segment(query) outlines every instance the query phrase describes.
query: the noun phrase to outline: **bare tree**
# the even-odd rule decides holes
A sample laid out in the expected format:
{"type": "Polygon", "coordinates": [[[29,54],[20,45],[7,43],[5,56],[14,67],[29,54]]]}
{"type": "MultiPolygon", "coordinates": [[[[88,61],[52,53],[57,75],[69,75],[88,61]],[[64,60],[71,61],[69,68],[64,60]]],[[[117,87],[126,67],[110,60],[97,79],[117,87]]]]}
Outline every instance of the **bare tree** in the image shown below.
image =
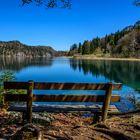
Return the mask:
{"type": "MultiPolygon", "coordinates": [[[[71,6],[71,1],[73,0],[20,0],[22,1],[22,5],[34,3],[39,6],[42,5],[43,5],[48,8],[57,8],[55,7],[62,8],[70,8],[71,6]]],[[[140,0],[133,0],[134,5],[136,6],[140,6],[140,0]]],[[[86,0],[85,1],[86,3],[86,0]]]]}
{"type": "Polygon", "coordinates": [[[57,8],[55,7],[62,8],[70,8],[71,6],[71,0],[20,0],[22,1],[22,5],[34,3],[38,5],[39,6],[43,5],[44,6],[48,8],[57,8]]]}
{"type": "Polygon", "coordinates": [[[134,5],[139,6],[140,6],[140,0],[134,0],[134,5]]]}

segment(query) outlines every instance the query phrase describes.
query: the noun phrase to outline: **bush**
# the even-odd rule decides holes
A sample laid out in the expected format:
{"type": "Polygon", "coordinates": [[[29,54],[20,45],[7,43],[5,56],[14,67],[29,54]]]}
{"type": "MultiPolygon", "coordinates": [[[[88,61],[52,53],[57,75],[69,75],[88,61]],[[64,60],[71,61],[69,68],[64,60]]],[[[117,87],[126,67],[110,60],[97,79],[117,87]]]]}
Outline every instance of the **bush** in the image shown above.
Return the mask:
{"type": "Polygon", "coordinates": [[[136,98],[135,93],[131,93],[127,99],[134,105],[136,109],[140,109],[140,101],[136,98]]]}
{"type": "Polygon", "coordinates": [[[7,70],[0,73],[0,104],[3,104],[3,95],[5,91],[3,85],[4,81],[14,81],[15,79],[15,77],[14,72],[7,70]]]}

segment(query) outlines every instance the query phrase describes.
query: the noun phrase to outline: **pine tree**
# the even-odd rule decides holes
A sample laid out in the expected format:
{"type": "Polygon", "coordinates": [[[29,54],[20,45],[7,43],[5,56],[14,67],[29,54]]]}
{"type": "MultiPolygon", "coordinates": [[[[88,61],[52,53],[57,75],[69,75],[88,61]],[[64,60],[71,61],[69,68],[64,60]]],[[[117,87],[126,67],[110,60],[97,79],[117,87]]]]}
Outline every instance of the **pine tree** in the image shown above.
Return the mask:
{"type": "Polygon", "coordinates": [[[77,44],[74,44],[70,47],[70,51],[74,51],[74,50],[78,49],[77,44]]]}
{"type": "Polygon", "coordinates": [[[90,54],[90,42],[89,41],[85,41],[83,44],[82,50],[82,54],[90,54]]]}
{"type": "Polygon", "coordinates": [[[91,40],[90,45],[90,54],[93,54],[95,50],[93,42],[91,40]]]}
{"type": "Polygon", "coordinates": [[[82,44],[80,42],[78,48],[78,53],[82,53],[82,44]]]}

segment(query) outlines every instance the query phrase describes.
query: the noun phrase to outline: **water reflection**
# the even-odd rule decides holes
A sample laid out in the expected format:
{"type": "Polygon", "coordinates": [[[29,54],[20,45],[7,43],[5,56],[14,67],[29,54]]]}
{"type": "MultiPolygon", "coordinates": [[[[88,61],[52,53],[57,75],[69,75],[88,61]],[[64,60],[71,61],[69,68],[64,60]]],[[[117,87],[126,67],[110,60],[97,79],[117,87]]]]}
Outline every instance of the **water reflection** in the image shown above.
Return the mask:
{"type": "Polygon", "coordinates": [[[70,59],[70,65],[73,70],[75,70],[82,71],[85,75],[92,74],[92,75],[97,77],[100,76],[104,76],[106,78],[111,80],[112,81],[119,82],[129,86],[133,88],[138,91],[140,91],[140,62],[135,61],[121,61],[103,60],[86,60],[74,59],[70,59]]]}
{"type": "Polygon", "coordinates": [[[78,59],[56,58],[33,58],[13,57],[14,58],[8,57],[0,57],[0,71],[3,70],[11,70],[16,72],[16,76],[18,80],[25,81],[27,81],[31,79],[37,81],[45,81],[66,82],[106,82],[110,81],[123,83],[123,85],[127,85],[127,90],[129,86],[130,87],[140,92],[140,62],[129,61],[125,61],[97,60],[82,60],[78,59]]]}
{"type": "Polygon", "coordinates": [[[43,57],[39,57],[35,58],[31,57],[32,58],[28,57],[29,58],[21,57],[0,57],[0,70],[10,70],[18,72],[19,71],[23,69],[24,68],[32,66],[40,66],[38,67],[45,66],[52,66],[53,62],[53,59],[51,59],[43,57]]]}

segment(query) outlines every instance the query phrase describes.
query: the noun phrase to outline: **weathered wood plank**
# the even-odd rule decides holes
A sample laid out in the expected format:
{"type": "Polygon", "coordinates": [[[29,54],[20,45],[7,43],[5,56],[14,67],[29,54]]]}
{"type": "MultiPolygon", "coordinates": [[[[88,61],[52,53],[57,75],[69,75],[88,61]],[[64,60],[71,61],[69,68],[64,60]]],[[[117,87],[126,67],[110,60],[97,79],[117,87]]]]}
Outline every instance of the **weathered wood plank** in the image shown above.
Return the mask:
{"type": "Polygon", "coordinates": [[[33,96],[32,92],[34,84],[32,81],[29,81],[28,84],[27,97],[27,121],[28,123],[32,123],[32,106],[33,96]]]}
{"type": "Polygon", "coordinates": [[[7,101],[12,102],[16,101],[17,102],[27,102],[27,94],[4,94],[4,101],[7,102],[7,101]]]}
{"type": "MultiPolygon", "coordinates": [[[[45,112],[43,111],[52,112],[63,112],[67,113],[65,112],[78,111],[91,111],[93,113],[101,113],[102,105],[93,105],[89,106],[79,105],[47,105],[45,106],[33,106],[33,112],[45,112]]],[[[7,110],[10,111],[15,111],[22,112],[26,112],[26,110],[27,110],[25,106],[9,106],[11,107],[7,110]]],[[[110,113],[111,112],[119,112],[119,111],[115,105],[110,105],[109,108],[108,112],[110,113]]]]}
{"type": "Polygon", "coordinates": [[[102,119],[103,123],[107,118],[108,110],[111,100],[112,92],[112,83],[108,83],[108,86],[106,91],[105,98],[103,103],[102,114],[102,119]]]}
{"type": "MultiPolygon", "coordinates": [[[[33,89],[38,89],[42,90],[40,89],[45,90],[43,89],[50,90],[106,90],[107,86],[107,83],[100,83],[102,84],[96,83],[54,83],[48,82],[50,83],[42,82],[35,82],[34,85],[33,89]]],[[[4,82],[4,89],[27,89],[28,87],[28,82],[4,82]]],[[[122,88],[122,84],[118,83],[116,84],[112,84],[112,90],[120,90],[122,88]]]]}
{"type": "MultiPolygon", "coordinates": [[[[33,95],[33,102],[102,102],[104,101],[105,97],[104,95],[33,95]]],[[[27,101],[27,95],[17,94],[6,94],[4,95],[5,101],[27,101]]],[[[119,102],[120,100],[120,96],[116,95],[113,95],[111,98],[111,102],[119,102]]]]}
{"type": "MultiPolygon", "coordinates": [[[[33,100],[35,102],[103,102],[105,98],[105,96],[103,95],[47,95],[49,96],[45,95],[34,95],[33,100]]],[[[112,96],[111,98],[111,102],[119,102],[120,100],[120,96],[112,96]]]]}
{"type": "Polygon", "coordinates": [[[28,87],[28,82],[4,82],[4,89],[26,89],[27,91],[28,87]]]}

